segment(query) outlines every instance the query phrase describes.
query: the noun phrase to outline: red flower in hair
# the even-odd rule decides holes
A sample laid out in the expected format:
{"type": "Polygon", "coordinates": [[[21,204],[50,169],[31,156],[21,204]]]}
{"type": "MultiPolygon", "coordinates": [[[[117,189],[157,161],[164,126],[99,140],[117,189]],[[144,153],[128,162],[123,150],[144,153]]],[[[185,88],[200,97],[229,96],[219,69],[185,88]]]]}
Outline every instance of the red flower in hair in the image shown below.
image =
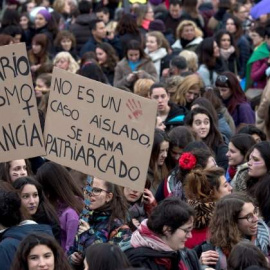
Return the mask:
{"type": "Polygon", "coordinates": [[[179,165],[182,169],[189,170],[193,169],[195,166],[197,162],[197,160],[195,156],[190,152],[187,152],[182,154],[179,160],[179,165]]]}

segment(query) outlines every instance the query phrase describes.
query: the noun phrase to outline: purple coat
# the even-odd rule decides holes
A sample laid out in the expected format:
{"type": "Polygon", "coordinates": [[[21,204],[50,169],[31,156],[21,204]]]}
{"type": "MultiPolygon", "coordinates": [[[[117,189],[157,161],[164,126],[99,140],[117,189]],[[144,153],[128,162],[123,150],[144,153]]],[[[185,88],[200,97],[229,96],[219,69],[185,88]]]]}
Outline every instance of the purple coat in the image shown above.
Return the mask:
{"type": "Polygon", "coordinates": [[[234,121],[236,127],[243,123],[248,124],[255,124],[255,114],[250,105],[248,102],[243,102],[238,105],[231,115],[234,121]]]}
{"type": "Polygon", "coordinates": [[[75,210],[73,208],[69,207],[64,207],[63,205],[58,208],[58,216],[60,221],[61,231],[61,245],[65,252],[69,251],[69,247],[73,245],[76,233],[77,233],[79,222],[79,216],[75,210]]]}

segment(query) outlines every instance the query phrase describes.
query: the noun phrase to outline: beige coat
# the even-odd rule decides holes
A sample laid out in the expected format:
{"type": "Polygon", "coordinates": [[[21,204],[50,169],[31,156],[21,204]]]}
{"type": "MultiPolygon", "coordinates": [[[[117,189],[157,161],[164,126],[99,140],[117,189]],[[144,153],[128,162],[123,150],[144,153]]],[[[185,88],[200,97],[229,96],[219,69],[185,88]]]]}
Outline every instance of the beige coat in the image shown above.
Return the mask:
{"type": "MultiPolygon", "coordinates": [[[[127,58],[123,58],[117,65],[115,69],[114,80],[113,85],[118,88],[132,91],[133,89],[134,82],[129,82],[127,81],[127,77],[132,71],[128,64],[127,58]]],[[[137,67],[137,71],[141,70],[145,71],[143,78],[151,79],[155,81],[155,82],[158,81],[158,75],[155,67],[153,63],[150,59],[142,59],[142,60],[141,64],[137,67]]]]}

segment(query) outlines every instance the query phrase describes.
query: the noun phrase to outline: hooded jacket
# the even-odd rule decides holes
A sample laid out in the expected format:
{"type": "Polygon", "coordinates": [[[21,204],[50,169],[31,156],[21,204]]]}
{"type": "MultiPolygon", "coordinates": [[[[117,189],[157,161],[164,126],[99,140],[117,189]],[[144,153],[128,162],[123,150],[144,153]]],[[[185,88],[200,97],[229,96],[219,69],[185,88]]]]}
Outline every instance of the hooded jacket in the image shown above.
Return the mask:
{"type": "Polygon", "coordinates": [[[53,236],[51,227],[49,225],[39,224],[38,224],[33,221],[25,221],[20,223],[20,225],[11,227],[3,231],[0,235],[0,254],[1,270],[9,270],[18,247],[22,240],[28,235],[34,232],[36,232],[45,233],[50,235],[53,236]]]}

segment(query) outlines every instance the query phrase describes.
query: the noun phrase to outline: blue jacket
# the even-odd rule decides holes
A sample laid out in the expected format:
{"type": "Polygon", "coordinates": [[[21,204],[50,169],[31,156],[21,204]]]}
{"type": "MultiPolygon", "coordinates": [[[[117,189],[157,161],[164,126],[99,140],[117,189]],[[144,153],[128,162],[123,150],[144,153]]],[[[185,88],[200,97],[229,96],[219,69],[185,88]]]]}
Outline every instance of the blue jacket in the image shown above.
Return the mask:
{"type": "Polygon", "coordinates": [[[9,270],[13,261],[14,256],[21,241],[28,235],[34,232],[40,232],[48,234],[52,236],[53,236],[51,228],[49,225],[37,224],[27,224],[23,225],[11,227],[6,230],[0,234],[0,254],[1,270],[9,270]]]}

